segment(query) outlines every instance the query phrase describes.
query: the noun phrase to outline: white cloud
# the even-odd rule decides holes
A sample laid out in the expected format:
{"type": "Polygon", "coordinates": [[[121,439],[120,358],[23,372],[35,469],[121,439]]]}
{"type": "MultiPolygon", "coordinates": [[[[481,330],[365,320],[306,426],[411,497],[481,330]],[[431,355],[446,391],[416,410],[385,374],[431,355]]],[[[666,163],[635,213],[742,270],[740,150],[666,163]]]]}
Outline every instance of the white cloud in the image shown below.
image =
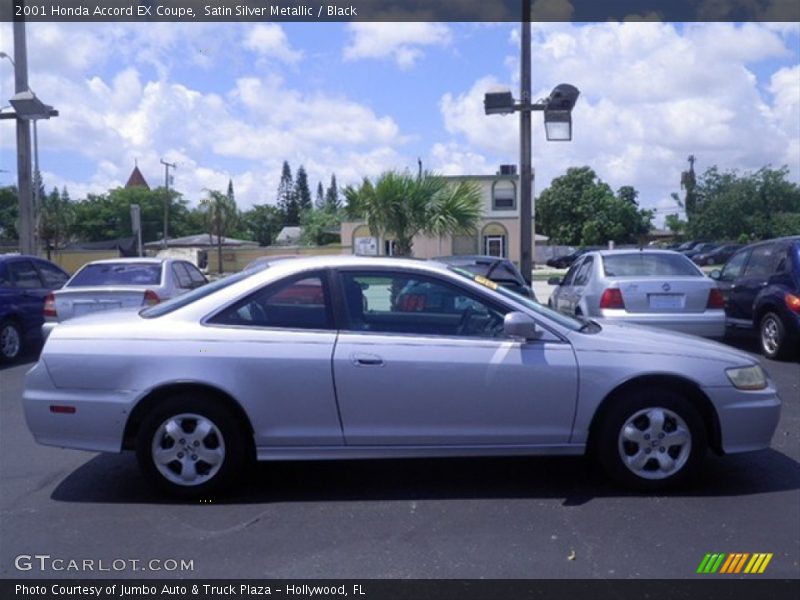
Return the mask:
{"type": "Polygon", "coordinates": [[[255,52],[265,58],[274,58],[289,63],[297,63],[302,57],[302,52],[292,48],[284,31],[281,26],[273,23],[259,23],[250,29],[244,39],[244,47],[255,52]]]}
{"type": "MultiPolygon", "coordinates": [[[[642,205],[666,207],[670,192],[680,191],[680,172],[686,168],[686,156],[696,154],[700,170],[715,164],[724,169],[755,170],[767,164],[789,164],[792,179],[800,180],[800,67],[782,28],[757,24],[692,24],[680,29],[664,23],[609,23],[581,25],[551,23],[536,26],[533,40],[534,98],[546,97],[553,85],[570,81],[582,91],[573,115],[574,139],[570,144],[545,143],[541,113],[533,113],[533,148],[537,192],[570,166],[589,165],[614,188],[630,184],[640,189],[642,205]],[[757,79],[753,65],[795,58],[795,66],[776,71],[766,83],[757,79]]],[[[453,138],[443,146],[483,157],[501,156],[501,162],[518,162],[518,117],[484,116],[482,95],[500,80],[496,77],[483,77],[465,91],[443,95],[440,106],[444,125],[453,138]]],[[[518,88],[518,57],[508,57],[508,87],[518,88]]],[[[473,160],[463,167],[479,168],[482,162],[473,160]]],[[[519,36],[515,32],[509,41],[518,48],[519,36]]]]}
{"type": "Polygon", "coordinates": [[[399,23],[372,23],[361,22],[348,24],[347,29],[352,36],[344,50],[344,60],[355,60],[367,58],[378,59],[392,58],[402,70],[411,68],[417,60],[424,55],[422,47],[429,46],[448,46],[452,40],[452,33],[449,27],[440,23],[415,22],[399,23]]]}

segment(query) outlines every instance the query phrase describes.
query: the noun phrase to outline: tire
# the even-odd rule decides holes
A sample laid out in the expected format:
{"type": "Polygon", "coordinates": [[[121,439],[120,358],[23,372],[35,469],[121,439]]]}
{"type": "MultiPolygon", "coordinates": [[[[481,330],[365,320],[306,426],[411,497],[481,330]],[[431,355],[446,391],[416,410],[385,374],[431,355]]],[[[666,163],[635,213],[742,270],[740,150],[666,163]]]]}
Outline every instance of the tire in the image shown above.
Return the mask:
{"type": "Polygon", "coordinates": [[[157,488],[173,496],[186,499],[203,499],[235,484],[237,476],[241,474],[247,462],[247,434],[231,412],[212,397],[185,393],[167,398],[146,416],[140,427],[136,442],[136,454],[141,469],[146,478],[157,488]],[[197,433],[197,427],[202,427],[202,433],[197,433]]]}
{"type": "Polygon", "coordinates": [[[7,320],[0,323],[0,362],[12,362],[18,358],[22,351],[22,336],[20,328],[15,321],[7,320]]]}
{"type": "Polygon", "coordinates": [[[714,265],[714,259],[709,258],[706,262],[706,265],[710,266],[714,265]]]}
{"type": "Polygon", "coordinates": [[[787,339],[786,330],[780,317],[776,313],[768,312],[762,318],[759,324],[759,339],[761,348],[764,355],[768,358],[775,360],[789,358],[791,352],[790,345],[787,339]]]}
{"type": "Polygon", "coordinates": [[[639,388],[614,401],[598,425],[593,449],[598,460],[610,476],[627,487],[647,491],[656,491],[685,485],[697,474],[707,449],[706,429],[699,413],[685,398],[675,392],[639,388]],[[669,445],[670,437],[675,444],[669,445]]]}

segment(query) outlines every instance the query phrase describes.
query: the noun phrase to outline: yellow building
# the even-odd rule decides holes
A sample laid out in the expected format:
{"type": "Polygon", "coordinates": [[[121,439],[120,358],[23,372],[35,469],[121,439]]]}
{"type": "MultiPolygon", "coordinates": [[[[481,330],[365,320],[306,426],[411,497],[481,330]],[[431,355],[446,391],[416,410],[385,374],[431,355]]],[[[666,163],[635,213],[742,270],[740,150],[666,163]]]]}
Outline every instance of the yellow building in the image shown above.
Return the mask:
{"type": "MultiPolygon", "coordinates": [[[[514,166],[503,165],[496,175],[453,176],[445,178],[453,182],[474,181],[482,191],[483,209],[475,233],[455,236],[431,237],[418,235],[413,238],[413,255],[418,258],[431,258],[436,256],[481,254],[508,258],[518,263],[520,256],[519,177],[514,166]]],[[[374,255],[392,255],[393,241],[373,235],[363,221],[345,221],[341,227],[341,239],[343,245],[352,247],[355,254],[374,255]]],[[[536,235],[537,243],[545,242],[547,237],[536,235]]]]}

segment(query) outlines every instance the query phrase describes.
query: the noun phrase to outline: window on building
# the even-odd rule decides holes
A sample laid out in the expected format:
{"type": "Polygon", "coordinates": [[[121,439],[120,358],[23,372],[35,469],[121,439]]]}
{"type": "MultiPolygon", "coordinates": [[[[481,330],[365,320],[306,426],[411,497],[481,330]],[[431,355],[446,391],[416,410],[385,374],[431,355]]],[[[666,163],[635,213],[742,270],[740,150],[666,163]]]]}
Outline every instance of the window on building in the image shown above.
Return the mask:
{"type": "Polygon", "coordinates": [[[504,180],[494,182],[492,189],[492,210],[516,210],[516,184],[512,181],[504,180]]]}

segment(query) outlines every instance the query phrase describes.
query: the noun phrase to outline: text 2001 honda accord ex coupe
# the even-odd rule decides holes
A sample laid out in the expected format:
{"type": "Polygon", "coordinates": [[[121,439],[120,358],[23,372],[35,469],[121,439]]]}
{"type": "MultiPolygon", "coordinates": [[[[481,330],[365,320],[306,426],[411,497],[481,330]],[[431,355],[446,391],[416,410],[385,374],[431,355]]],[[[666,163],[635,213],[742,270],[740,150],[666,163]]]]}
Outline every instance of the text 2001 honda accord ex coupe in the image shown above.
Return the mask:
{"type": "Polygon", "coordinates": [[[696,471],[706,450],[735,453],[767,448],[780,416],[780,399],[763,370],[748,355],[699,338],[628,326],[579,320],[556,313],[483,278],[436,263],[382,258],[322,257],[278,262],[259,272],[236,274],[145,310],[91,315],[58,325],[51,335],[36,366],[27,375],[23,397],[27,424],[42,444],[108,452],[135,449],[143,471],[152,482],[180,496],[201,496],[232,482],[248,459],[268,460],[536,454],[593,454],[617,480],[651,490],[685,481],[696,471]]]}

